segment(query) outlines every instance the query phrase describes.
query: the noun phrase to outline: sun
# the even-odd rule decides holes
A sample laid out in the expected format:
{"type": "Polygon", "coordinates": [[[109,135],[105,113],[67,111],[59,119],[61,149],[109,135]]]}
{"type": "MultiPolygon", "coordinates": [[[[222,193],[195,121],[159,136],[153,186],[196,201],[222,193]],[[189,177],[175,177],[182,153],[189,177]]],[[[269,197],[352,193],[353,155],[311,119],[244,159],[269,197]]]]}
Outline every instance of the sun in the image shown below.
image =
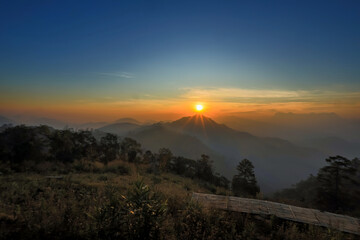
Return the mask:
{"type": "Polygon", "coordinates": [[[196,110],[199,112],[201,112],[203,110],[203,106],[199,104],[195,106],[196,110]]]}

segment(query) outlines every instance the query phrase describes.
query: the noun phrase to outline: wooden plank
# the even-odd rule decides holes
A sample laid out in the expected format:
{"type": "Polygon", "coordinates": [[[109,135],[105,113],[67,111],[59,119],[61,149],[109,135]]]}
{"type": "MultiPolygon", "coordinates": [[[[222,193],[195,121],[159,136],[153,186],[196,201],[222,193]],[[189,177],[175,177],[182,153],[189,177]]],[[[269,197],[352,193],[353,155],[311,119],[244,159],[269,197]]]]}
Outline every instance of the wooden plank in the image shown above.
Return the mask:
{"type": "Polygon", "coordinates": [[[246,213],[266,215],[274,215],[280,218],[298,222],[322,226],[325,227],[330,227],[341,231],[360,235],[360,220],[349,216],[341,215],[327,212],[323,212],[315,209],[304,208],[273,202],[255,199],[242,198],[230,196],[197,193],[193,193],[192,198],[194,201],[198,201],[206,207],[216,208],[226,210],[246,213]]]}

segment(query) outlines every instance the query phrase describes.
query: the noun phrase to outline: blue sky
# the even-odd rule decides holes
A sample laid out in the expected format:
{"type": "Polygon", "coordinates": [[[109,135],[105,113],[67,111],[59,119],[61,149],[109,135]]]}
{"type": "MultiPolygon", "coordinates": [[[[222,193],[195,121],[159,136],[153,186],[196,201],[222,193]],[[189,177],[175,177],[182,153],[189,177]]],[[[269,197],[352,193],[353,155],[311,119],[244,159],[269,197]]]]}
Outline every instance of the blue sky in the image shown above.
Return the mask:
{"type": "MultiPolygon", "coordinates": [[[[360,86],[360,1],[78,1],[14,1],[0,3],[0,100],[4,104],[21,109],[21,102],[35,102],[37,107],[45,101],[70,105],[78,101],[95,102],[145,100],[183,99],[192,92],[219,89],[238,89],[240,94],[244,90],[306,92],[306,96],[311,95],[314,102],[323,100],[315,99],[317,93],[328,100],[340,92],[345,96],[357,96],[348,101],[358,101],[360,86]]],[[[237,103],[242,100],[233,100],[237,103]]]]}

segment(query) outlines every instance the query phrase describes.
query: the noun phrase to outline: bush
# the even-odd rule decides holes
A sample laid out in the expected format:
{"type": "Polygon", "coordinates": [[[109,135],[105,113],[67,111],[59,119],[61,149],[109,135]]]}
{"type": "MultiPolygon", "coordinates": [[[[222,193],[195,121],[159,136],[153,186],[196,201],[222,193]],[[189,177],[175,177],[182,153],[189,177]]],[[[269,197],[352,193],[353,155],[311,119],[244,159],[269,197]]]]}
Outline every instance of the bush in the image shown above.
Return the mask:
{"type": "Polygon", "coordinates": [[[97,221],[99,236],[102,239],[123,239],[142,240],[161,239],[161,234],[162,224],[165,219],[167,208],[166,201],[163,200],[163,197],[156,193],[153,193],[147,185],[145,185],[143,181],[136,181],[126,196],[119,194],[114,187],[108,186],[107,189],[108,203],[99,208],[95,217],[97,221]]]}
{"type": "Polygon", "coordinates": [[[156,193],[152,193],[147,185],[146,186],[142,180],[134,183],[134,186],[125,198],[125,207],[123,210],[129,212],[126,216],[126,230],[128,239],[160,239],[161,234],[160,230],[162,226],[162,222],[165,220],[165,216],[167,209],[167,205],[165,200],[164,202],[162,196],[156,193]]]}

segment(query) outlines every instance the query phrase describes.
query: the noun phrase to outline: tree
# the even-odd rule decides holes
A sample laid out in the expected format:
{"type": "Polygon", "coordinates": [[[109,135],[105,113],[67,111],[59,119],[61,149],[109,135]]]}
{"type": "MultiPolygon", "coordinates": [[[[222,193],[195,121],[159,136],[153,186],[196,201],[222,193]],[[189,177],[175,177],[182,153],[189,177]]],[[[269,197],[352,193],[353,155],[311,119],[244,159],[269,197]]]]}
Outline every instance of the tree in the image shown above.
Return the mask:
{"type": "Polygon", "coordinates": [[[36,127],[28,127],[24,125],[18,125],[20,126],[11,127],[7,128],[0,133],[0,161],[11,165],[11,168],[15,168],[16,170],[20,170],[21,164],[25,161],[31,161],[38,162],[48,157],[47,152],[49,141],[48,137],[49,133],[49,128],[44,126],[36,127]]]}
{"type": "Polygon", "coordinates": [[[54,160],[59,161],[65,163],[70,163],[74,161],[75,159],[75,155],[77,154],[74,154],[76,148],[75,147],[73,131],[66,129],[62,130],[54,131],[52,135],[51,136],[51,149],[50,151],[54,160]]]}
{"type": "Polygon", "coordinates": [[[318,197],[318,201],[319,207],[325,209],[329,211],[335,211],[348,210],[352,207],[349,206],[350,194],[347,190],[349,185],[357,184],[353,177],[355,176],[356,170],[353,166],[352,161],[344,157],[337,155],[339,156],[335,156],[327,158],[326,161],[329,165],[324,167],[320,169],[318,175],[319,187],[317,192],[318,197]]]}
{"type": "Polygon", "coordinates": [[[199,178],[209,182],[212,182],[213,178],[214,174],[213,176],[212,161],[211,162],[210,157],[207,155],[203,154],[201,155],[201,159],[197,160],[196,169],[196,173],[199,178]]]}
{"type": "Polygon", "coordinates": [[[225,177],[220,175],[219,173],[216,173],[214,177],[213,183],[217,186],[222,187],[226,189],[229,189],[229,185],[230,181],[225,177]]]}
{"type": "Polygon", "coordinates": [[[115,160],[118,156],[120,147],[119,144],[117,136],[109,133],[108,133],[103,137],[101,138],[100,143],[100,150],[101,154],[100,161],[107,165],[108,162],[115,160]]]}
{"type": "Polygon", "coordinates": [[[79,131],[74,133],[73,135],[75,147],[75,150],[77,159],[84,159],[92,161],[96,160],[98,156],[97,147],[98,149],[97,143],[95,138],[90,131],[87,131],[81,130],[79,131]]]}
{"type": "Polygon", "coordinates": [[[237,167],[238,174],[233,177],[232,184],[232,190],[233,192],[236,196],[253,197],[260,191],[259,185],[258,187],[257,182],[254,172],[254,167],[252,163],[252,162],[247,159],[242,159],[244,160],[240,161],[237,167]]]}
{"type": "Polygon", "coordinates": [[[179,156],[181,157],[175,157],[172,159],[171,166],[171,170],[175,172],[175,173],[180,175],[185,173],[185,172],[187,168],[187,163],[185,159],[186,158],[179,156]]]}
{"type": "Polygon", "coordinates": [[[154,160],[155,158],[153,153],[149,150],[148,150],[144,153],[143,158],[143,163],[150,164],[148,163],[152,163],[156,160],[154,160]]]}
{"type": "Polygon", "coordinates": [[[121,155],[123,159],[128,161],[131,162],[135,162],[137,154],[142,152],[141,148],[141,144],[136,141],[136,140],[129,138],[126,137],[122,142],[120,147],[121,151],[121,155]]]}
{"type": "Polygon", "coordinates": [[[173,155],[170,149],[166,148],[163,148],[159,149],[158,159],[159,161],[159,168],[161,171],[168,170],[170,162],[173,157],[173,155]]]}

